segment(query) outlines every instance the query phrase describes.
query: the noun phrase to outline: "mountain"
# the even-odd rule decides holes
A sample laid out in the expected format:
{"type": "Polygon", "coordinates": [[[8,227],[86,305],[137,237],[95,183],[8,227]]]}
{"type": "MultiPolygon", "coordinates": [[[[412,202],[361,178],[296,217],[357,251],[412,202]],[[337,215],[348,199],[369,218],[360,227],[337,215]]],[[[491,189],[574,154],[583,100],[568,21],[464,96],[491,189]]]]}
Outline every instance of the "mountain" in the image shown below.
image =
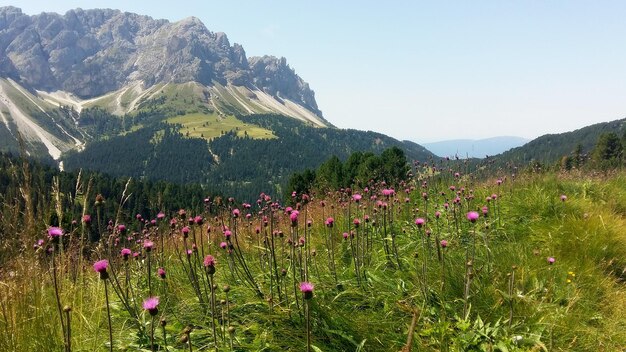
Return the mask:
{"type": "Polygon", "coordinates": [[[519,164],[527,164],[532,161],[537,161],[543,163],[554,163],[560,160],[564,156],[572,154],[579,144],[582,148],[582,153],[587,154],[592,150],[601,134],[609,132],[613,132],[620,136],[626,131],[626,119],[621,119],[608,122],[600,123],[588,126],[569,132],[558,134],[549,134],[541,136],[531,141],[520,147],[514,148],[497,156],[496,159],[500,164],[505,162],[519,164]]]}
{"type": "Polygon", "coordinates": [[[71,10],[63,15],[48,13],[30,16],[15,7],[1,7],[0,15],[0,151],[24,150],[33,157],[50,161],[68,170],[86,168],[121,176],[207,185],[237,195],[279,189],[291,174],[303,168],[314,168],[334,154],[344,159],[354,151],[380,152],[389,146],[399,146],[412,159],[425,160],[435,156],[419,145],[401,141],[373,132],[337,129],[323,117],[311,88],[288,64],[286,59],[270,56],[248,57],[240,44],[230,44],[226,34],[210,32],[197,18],[191,17],[175,22],[107,9],[71,10]]]}
{"type": "Polygon", "coordinates": [[[421,144],[434,154],[443,157],[449,157],[454,156],[476,158],[483,158],[489,155],[494,155],[502,153],[512,148],[518,147],[523,145],[530,140],[522,137],[506,136],[499,136],[490,138],[477,140],[467,139],[448,140],[421,144]]]}

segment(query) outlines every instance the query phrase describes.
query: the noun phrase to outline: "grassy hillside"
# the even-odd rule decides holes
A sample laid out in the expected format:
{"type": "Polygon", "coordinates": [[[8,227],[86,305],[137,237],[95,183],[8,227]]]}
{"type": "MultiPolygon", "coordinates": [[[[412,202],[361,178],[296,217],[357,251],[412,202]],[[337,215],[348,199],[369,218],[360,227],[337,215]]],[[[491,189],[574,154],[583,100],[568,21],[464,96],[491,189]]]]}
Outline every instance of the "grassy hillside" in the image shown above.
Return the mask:
{"type": "Polygon", "coordinates": [[[609,122],[596,124],[589,126],[570,132],[558,134],[550,134],[539,137],[531,141],[520,147],[512,149],[496,157],[500,163],[508,162],[526,164],[533,160],[544,163],[555,163],[564,156],[571,155],[580,143],[583,153],[589,153],[597,141],[599,136],[604,133],[613,132],[620,136],[626,131],[626,119],[622,119],[609,122]]]}
{"type": "MultiPolygon", "coordinates": [[[[617,351],[626,349],[626,290],[623,271],[626,266],[626,175],[621,173],[598,179],[579,174],[518,176],[500,183],[493,179],[476,180],[463,173],[432,175],[418,168],[415,180],[396,188],[395,196],[374,185],[367,191],[353,190],[364,197],[358,201],[345,192],[316,196],[294,216],[265,197],[251,206],[217,200],[205,203],[205,212],[181,214],[177,209],[149,208],[140,218],[157,221],[151,227],[126,212],[97,214],[93,194],[88,194],[86,213],[92,215],[91,225],[60,223],[65,230],[60,240],[46,239],[46,224],[36,221],[36,230],[14,229],[10,223],[22,218],[13,199],[5,197],[0,226],[3,251],[15,254],[3,257],[0,302],[0,349],[15,351],[57,351],[63,349],[63,326],[59,317],[71,316],[71,349],[76,350],[109,350],[109,328],[105,285],[108,289],[113,350],[166,350],[305,351],[309,340],[312,351],[617,351]],[[81,239],[81,234],[97,232],[99,218],[115,220],[98,245],[81,239]],[[100,258],[109,260],[109,280],[100,280],[91,265],[100,258]],[[148,296],[159,296],[158,312],[153,316],[140,306],[148,296]],[[299,285],[302,280],[314,283],[313,297],[306,301],[299,285]],[[119,253],[124,246],[139,254],[137,259],[124,260],[119,253]],[[216,259],[214,275],[202,262],[208,253],[216,259]],[[186,218],[198,215],[203,219],[187,226],[186,218]],[[465,215],[478,210],[478,219],[471,223],[465,215]],[[156,273],[159,266],[167,272],[163,279],[156,273]],[[324,224],[330,216],[334,219],[332,228],[324,224]],[[149,241],[155,244],[150,253],[145,249],[149,241]],[[157,219],[157,212],[164,211],[165,218],[157,219]],[[31,250],[38,238],[45,241],[31,250]],[[125,224],[125,233],[116,224],[125,224]]],[[[54,213],[53,201],[46,207],[54,213]]]]}

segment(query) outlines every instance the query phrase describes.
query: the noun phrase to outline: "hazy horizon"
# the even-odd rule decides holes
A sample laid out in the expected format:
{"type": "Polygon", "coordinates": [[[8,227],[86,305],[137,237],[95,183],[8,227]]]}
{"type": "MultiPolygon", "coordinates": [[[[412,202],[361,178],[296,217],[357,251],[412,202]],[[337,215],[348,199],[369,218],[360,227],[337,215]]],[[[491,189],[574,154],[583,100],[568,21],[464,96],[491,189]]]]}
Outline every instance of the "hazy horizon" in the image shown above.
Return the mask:
{"type": "Polygon", "coordinates": [[[315,91],[318,104],[326,119],[338,127],[377,131],[399,139],[425,143],[454,139],[481,139],[496,136],[511,135],[532,139],[544,134],[571,131],[588,125],[622,118],[626,111],[626,67],[622,64],[626,58],[626,48],[618,43],[626,36],[626,24],[621,15],[626,9],[626,3],[615,1],[602,2],[602,6],[581,1],[543,3],[459,2],[420,4],[412,2],[382,6],[375,2],[341,3],[323,1],[311,3],[237,1],[231,2],[190,1],[175,3],[163,1],[91,1],[61,0],[51,3],[29,0],[15,2],[0,1],[0,6],[13,5],[30,15],[46,12],[64,13],[73,8],[111,8],[175,21],[191,16],[199,17],[210,31],[226,33],[231,43],[242,43],[248,56],[269,55],[286,57],[289,64],[315,91]]]}

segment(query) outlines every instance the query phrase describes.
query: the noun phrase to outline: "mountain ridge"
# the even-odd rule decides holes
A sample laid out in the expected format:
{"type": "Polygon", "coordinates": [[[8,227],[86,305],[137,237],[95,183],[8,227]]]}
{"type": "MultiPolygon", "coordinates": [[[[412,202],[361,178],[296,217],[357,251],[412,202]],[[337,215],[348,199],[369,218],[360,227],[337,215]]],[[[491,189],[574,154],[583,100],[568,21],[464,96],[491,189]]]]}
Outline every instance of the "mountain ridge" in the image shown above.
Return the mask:
{"type": "Polygon", "coordinates": [[[0,7],[0,76],[13,79],[30,88],[49,92],[59,90],[71,93],[82,99],[94,98],[122,88],[136,81],[142,81],[146,88],[162,82],[183,83],[194,81],[210,87],[216,82],[221,84],[257,88],[274,97],[291,100],[311,111],[322,119],[322,114],[317,105],[314,92],[295,72],[287,63],[285,58],[278,58],[273,56],[247,57],[241,44],[231,44],[226,34],[221,32],[212,32],[197,18],[191,17],[175,22],[111,9],[69,10],[65,14],[45,13],[29,16],[15,6],[0,7]]]}

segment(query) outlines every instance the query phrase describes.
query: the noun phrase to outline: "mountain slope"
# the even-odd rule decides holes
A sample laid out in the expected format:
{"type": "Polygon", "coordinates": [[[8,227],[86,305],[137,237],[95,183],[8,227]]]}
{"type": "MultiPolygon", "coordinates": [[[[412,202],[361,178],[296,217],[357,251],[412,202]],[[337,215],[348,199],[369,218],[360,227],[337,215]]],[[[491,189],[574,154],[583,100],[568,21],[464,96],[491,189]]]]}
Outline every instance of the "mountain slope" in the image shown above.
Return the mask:
{"type": "Polygon", "coordinates": [[[571,154],[580,143],[583,153],[587,153],[592,150],[600,135],[607,132],[614,132],[621,135],[626,128],[626,119],[622,119],[609,122],[600,123],[588,126],[574,131],[558,134],[548,134],[537,138],[520,147],[512,149],[498,156],[497,159],[500,163],[505,162],[519,163],[526,164],[531,161],[536,161],[544,163],[554,163],[564,156],[571,154]]]}
{"type": "Polygon", "coordinates": [[[255,139],[229,131],[218,137],[207,140],[185,137],[176,131],[175,126],[159,122],[150,124],[143,128],[127,134],[91,143],[81,152],[68,153],[63,159],[67,170],[82,168],[101,171],[117,176],[130,176],[154,180],[161,179],[181,183],[196,183],[205,184],[241,199],[250,199],[262,191],[280,194],[292,173],[308,168],[316,168],[334,154],[343,160],[356,151],[372,151],[378,153],[394,145],[406,151],[407,158],[425,161],[435,156],[421,146],[408,142],[402,142],[378,133],[330,128],[317,128],[287,117],[278,115],[251,115],[238,118],[245,124],[272,131],[274,138],[255,139]]]}

